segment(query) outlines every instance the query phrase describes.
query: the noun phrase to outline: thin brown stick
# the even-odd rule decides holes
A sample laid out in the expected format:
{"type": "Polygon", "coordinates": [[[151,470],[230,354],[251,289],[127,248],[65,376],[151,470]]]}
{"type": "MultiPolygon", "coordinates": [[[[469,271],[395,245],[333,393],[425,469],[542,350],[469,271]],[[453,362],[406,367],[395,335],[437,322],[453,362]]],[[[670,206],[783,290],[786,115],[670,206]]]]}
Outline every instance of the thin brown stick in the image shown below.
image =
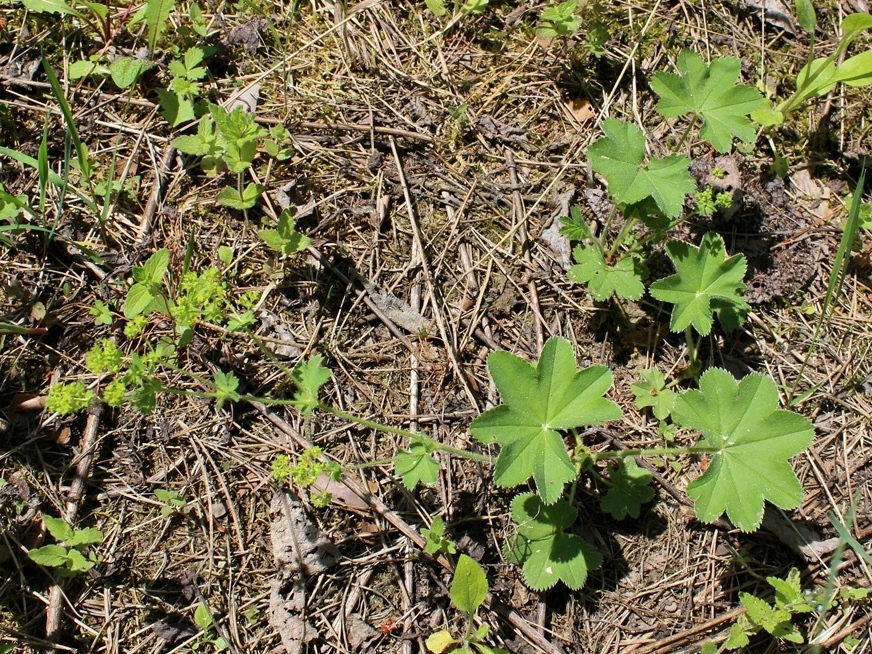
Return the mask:
{"type": "Polygon", "coordinates": [[[156,179],[140,222],[137,237],[137,241],[138,245],[143,246],[147,244],[147,240],[150,234],[154,217],[161,199],[167,176],[169,172],[171,164],[177,150],[173,146],[169,145],[165,147],[156,175],[156,179]]]}
{"type": "MultiPolygon", "coordinates": [[[[84,495],[85,484],[89,478],[97,447],[99,426],[104,410],[104,406],[101,402],[93,407],[88,417],[82,440],[81,453],[76,468],[75,475],[70,487],[69,496],[64,513],[64,519],[68,524],[73,525],[76,519],[80,503],[84,495]]],[[[52,643],[56,643],[61,633],[64,594],[60,583],[55,582],[50,589],[48,605],[46,611],[46,639],[52,643]]],[[[56,652],[53,646],[50,651],[56,652]]]]}
{"type": "MultiPolygon", "coordinates": [[[[514,221],[518,226],[517,233],[521,244],[523,260],[528,264],[528,269],[532,269],[533,263],[531,254],[529,237],[526,227],[527,219],[522,196],[520,192],[519,179],[512,151],[506,147],[505,153],[506,163],[508,167],[512,189],[514,221]]],[[[535,325],[538,348],[540,352],[544,345],[545,337],[544,320],[541,313],[538,290],[533,276],[527,273],[528,277],[527,286],[529,294],[530,306],[535,317],[535,325]]]]}

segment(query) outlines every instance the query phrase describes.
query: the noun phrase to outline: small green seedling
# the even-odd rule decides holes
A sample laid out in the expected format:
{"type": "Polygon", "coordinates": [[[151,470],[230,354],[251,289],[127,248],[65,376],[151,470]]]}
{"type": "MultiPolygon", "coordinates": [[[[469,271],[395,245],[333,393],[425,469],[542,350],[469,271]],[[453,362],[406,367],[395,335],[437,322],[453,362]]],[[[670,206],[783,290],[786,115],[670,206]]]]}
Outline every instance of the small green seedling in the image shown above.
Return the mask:
{"type": "Polygon", "coordinates": [[[814,613],[820,614],[838,605],[865,600],[868,596],[868,591],[864,588],[841,588],[837,595],[827,597],[827,588],[802,590],[799,571],[793,568],[785,578],[767,577],[767,581],[775,591],[774,604],[745,591],[739,594],[740,601],[745,610],[731,627],[728,637],[719,649],[714,643],[706,643],[702,651],[714,654],[727,650],[741,649],[749,645],[750,639],[761,632],[765,632],[778,639],[801,645],[805,640],[802,632],[792,621],[796,615],[814,613]]]}
{"type": "Polygon", "coordinates": [[[31,560],[43,566],[59,568],[60,573],[65,576],[70,576],[89,570],[99,563],[101,559],[94,551],[86,552],[87,546],[103,543],[103,533],[99,529],[89,528],[74,530],[66,521],[46,515],[42,516],[46,528],[58,543],[46,545],[29,551],[28,555],[31,560]]]}
{"type": "Polygon", "coordinates": [[[168,268],[170,255],[168,248],[163,248],[154,253],[142,266],[133,268],[133,276],[135,283],[128,289],[123,308],[124,317],[129,320],[141,314],[148,314],[155,311],[169,313],[166,297],[163,290],[163,278],[168,268]]]}
{"type": "Polygon", "coordinates": [[[229,645],[225,639],[217,634],[212,616],[205,605],[199,604],[195,610],[194,617],[194,622],[202,631],[201,637],[190,646],[195,652],[205,645],[210,645],[219,651],[228,649],[229,645]]]}
{"type": "Polygon", "coordinates": [[[174,127],[195,119],[197,115],[196,103],[201,91],[200,81],[205,78],[208,72],[206,68],[201,65],[207,57],[214,52],[214,48],[206,48],[195,46],[188,49],[181,58],[172,60],[168,65],[169,71],[173,76],[168,89],[158,89],[159,102],[165,119],[174,127]]]}
{"type": "Polygon", "coordinates": [[[444,536],[445,527],[444,522],[441,516],[436,516],[432,522],[430,528],[421,528],[421,534],[426,538],[425,552],[429,554],[452,554],[456,553],[456,546],[454,542],[444,536]]]}
{"type": "Polygon", "coordinates": [[[182,497],[178,491],[159,488],[154,491],[155,497],[165,505],[161,507],[161,514],[165,517],[178,513],[187,505],[187,501],[182,497]]]}
{"type": "Polygon", "coordinates": [[[290,254],[304,250],[311,244],[311,240],[306,236],[300,233],[295,230],[295,223],[290,210],[286,209],[280,214],[276,229],[264,229],[259,231],[258,234],[263,241],[271,248],[283,254],[290,254]]]}
{"type": "Polygon", "coordinates": [[[474,626],[477,610],[485,600],[488,592],[487,578],[481,566],[469,556],[462,554],[456,567],[450,590],[451,601],[457,609],[467,614],[467,626],[464,636],[456,636],[448,630],[441,630],[430,635],[426,641],[426,648],[434,654],[472,654],[476,652],[483,654],[509,654],[506,650],[489,646],[484,643],[490,630],[485,622],[474,630],[474,626]]]}
{"type": "Polygon", "coordinates": [[[670,414],[675,404],[678,394],[666,387],[666,382],[663,373],[656,369],[641,370],[643,381],[632,383],[631,390],[635,397],[635,405],[640,409],[651,407],[653,415],[659,420],[665,420],[670,414]]]}
{"type": "MultiPolygon", "coordinates": [[[[306,449],[299,458],[297,464],[292,465],[288,456],[283,454],[277,455],[273,461],[272,468],[272,473],[275,480],[281,482],[288,480],[304,488],[310,488],[321,476],[327,474],[332,481],[339,481],[343,473],[342,466],[332,461],[325,461],[321,447],[314,446],[306,449]]],[[[309,501],[317,508],[325,508],[333,499],[332,494],[327,491],[310,492],[309,501]]]]}
{"type": "Polygon", "coordinates": [[[581,18],[577,13],[579,0],[566,0],[545,8],[540,17],[540,24],[537,30],[537,36],[544,38],[566,37],[575,34],[581,26],[581,18]]]}

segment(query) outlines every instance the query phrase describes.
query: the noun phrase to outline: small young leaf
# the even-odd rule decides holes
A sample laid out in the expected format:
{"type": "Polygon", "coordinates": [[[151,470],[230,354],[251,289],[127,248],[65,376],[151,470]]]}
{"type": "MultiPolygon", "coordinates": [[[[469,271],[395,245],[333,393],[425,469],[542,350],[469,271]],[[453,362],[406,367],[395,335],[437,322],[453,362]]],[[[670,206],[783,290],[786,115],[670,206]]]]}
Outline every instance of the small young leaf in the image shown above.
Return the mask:
{"type": "Polygon", "coordinates": [[[784,123],[784,114],[773,107],[773,105],[767,101],[765,105],[751,113],[750,116],[753,121],[764,127],[776,126],[784,123]]]}
{"type": "Polygon", "coordinates": [[[91,527],[79,530],[75,530],[70,538],[66,539],[66,542],[69,547],[76,547],[102,543],[103,539],[103,534],[101,530],[91,527]]]}
{"type": "Polygon", "coordinates": [[[311,244],[311,240],[295,230],[295,222],[289,210],[284,210],[279,217],[277,229],[266,229],[258,232],[259,236],[266,242],[268,246],[285,254],[289,254],[304,250],[311,244]]]}
{"type": "Polygon", "coordinates": [[[767,577],[767,581],[775,590],[775,599],[776,607],[780,608],[784,608],[790,605],[801,603],[804,599],[801,586],[800,575],[798,569],[792,569],[784,580],[773,576],[767,577]]]}
{"type": "Polygon", "coordinates": [[[425,552],[429,554],[446,553],[452,554],[456,553],[456,546],[452,541],[444,537],[444,522],[441,516],[437,516],[433,520],[430,528],[421,528],[421,534],[426,538],[425,552]]]}
{"type": "Polygon", "coordinates": [[[816,16],[814,6],[811,0],[795,0],[795,5],[797,21],[801,27],[813,36],[817,25],[816,16]]]}
{"type": "Polygon", "coordinates": [[[671,412],[677,397],[675,392],[665,387],[665,379],[662,373],[656,369],[640,371],[644,381],[632,383],[631,390],[634,395],[637,408],[652,407],[652,412],[658,420],[665,420],[671,412]]]}
{"type": "Polygon", "coordinates": [[[124,317],[129,320],[143,313],[155,298],[148,285],[141,283],[136,283],[128,291],[123,308],[124,317]]]}
{"type": "Polygon", "coordinates": [[[69,549],[67,553],[67,561],[66,566],[69,571],[74,573],[86,571],[94,567],[94,562],[87,559],[84,556],[78,549],[69,549]]]}
{"type": "Polygon", "coordinates": [[[172,127],[176,127],[184,123],[194,120],[196,116],[193,100],[186,95],[181,95],[168,89],[157,89],[158,99],[164,117],[172,127]]]}
{"type": "Polygon", "coordinates": [[[592,234],[585,218],[578,206],[573,206],[570,210],[570,216],[560,218],[560,225],[561,223],[560,233],[566,236],[571,240],[576,241],[583,241],[592,237],[592,234]]]}
{"type": "Polygon", "coordinates": [[[838,50],[842,51],[858,36],[864,31],[872,28],[872,15],[864,12],[856,12],[845,17],[841,24],[843,35],[839,43],[838,50]]]}
{"type": "Polygon", "coordinates": [[[744,255],[740,254],[727,258],[723,239],[715,233],[709,232],[704,236],[699,249],[677,240],[667,244],[666,251],[676,268],[676,274],[651,284],[650,293],[655,299],[675,304],[670,323],[670,329],[674,332],[679,332],[691,325],[702,336],[709,335],[713,321],[713,313],[717,313],[724,328],[738,327],[750,309],[742,296],[746,288],[743,282],[746,266],[744,255]]]}
{"type": "Polygon", "coordinates": [[[607,135],[592,144],[587,151],[593,169],[607,178],[609,194],[620,204],[632,204],[652,196],[660,209],[669,217],[676,217],[681,211],[685,196],[697,187],[688,170],[690,159],[682,155],[671,155],[661,159],[651,159],[645,165],[645,136],[639,128],[630,123],[611,118],[603,121],[602,128],[607,135]]]}
{"type": "Polygon", "coordinates": [[[60,567],[66,565],[68,558],[68,551],[65,547],[55,544],[51,544],[34,549],[28,551],[28,557],[37,564],[49,567],[60,567]]]}
{"type": "Polygon", "coordinates": [[[203,630],[207,630],[212,626],[213,622],[212,618],[207,608],[203,604],[199,604],[195,610],[194,619],[195,624],[203,630]]]}
{"type": "Polygon", "coordinates": [[[427,444],[423,442],[411,442],[409,451],[402,451],[397,453],[394,458],[395,473],[402,478],[404,486],[409,490],[413,490],[419,482],[428,485],[435,484],[438,480],[439,463],[431,456],[432,448],[428,448],[427,444]]]}
{"type": "Polygon", "coordinates": [[[732,134],[746,142],[754,140],[757,132],[746,116],[762,106],[765,101],[761,93],[752,87],[735,83],[741,70],[741,61],[731,57],[716,58],[709,67],[696,52],[685,48],[680,54],[677,62],[681,75],[664,72],[656,73],[651,80],[651,86],[661,98],[657,105],[657,112],[669,119],[689,112],[705,121],[699,135],[708,141],[720,152],[728,152],[732,146],[732,134]]]}
{"type": "Polygon", "coordinates": [[[488,585],[485,572],[477,562],[466,554],[461,554],[460,558],[456,567],[450,590],[451,599],[456,608],[467,613],[472,616],[484,601],[488,591],[488,585]]]}
{"type": "Polygon", "coordinates": [[[732,625],[730,629],[729,635],[724,645],[726,649],[731,650],[739,649],[748,645],[750,641],[749,634],[745,628],[738,622],[732,625]]]}
{"type": "Polygon", "coordinates": [[[454,638],[451,633],[446,630],[443,630],[433,633],[428,637],[425,644],[428,650],[434,654],[441,654],[454,645],[460,643],[460,641],[454,638]]]}
{"type": "Polygon", "coordinates": [[[518,526],[518,534],[503,548],[508,559],[522,566],[525,580],[529,587],[538,591],[547,590],[562,580],[570,589],[577,590],[583,586],[589,570],[599,567],[603,558],[590,544],[575,534],[568,534],[563,531],[574,522],[578,511],[563,499],[546,506],[538,495],[531,493],[518,495],[512,502],[511,508],[513,519],[518,526]]]}
{"type": "Polygon", "coordinates": [[[461,12],[471,14],[478,14],[483,12],[488,7],[489,0],[467,0],[461,7],[461,12]]]}
{"type": "Polygon", "coordinates": [[[220,203],[230,208],[240,210],[246,210],[252,208],[265,188],[261,184],[249,183],[241,193],[232,187],[226,187],[220,191],[216,199],[220,203]]]}
{"type": "Polygon", "coordinates": [[[609,466],[609,479],[614,485],[602,499],[601,504],[602,509],[610,514],[615,520],[621,520],[628,515],[633,518],[639,518],[641,505],[651,500],[654,496],[654,489],[649,485],[653,475],[647,470],[638,466],[632,457],[624,457],[615,467],[609,466]]]}
{"type": "Polygon", "coordinates": [[[425,0],[425,4],[432,13],[438,17],[442,17],[446,15],[448,11],[445,5],[444,0],[425,0]]]}
{"type": "Polygon", "coordinates": [[[573,252],[577,264],[568,269],[569,280],[579,283],[587,283],[592,297],[597,301],[606,301],[614,294],[621,298],[639,300],[646,291],[642,279],[647,273],[643,264],[633,257],[624,258],[611,267],[606,263],[600,250],[594,245],[576,246],[573,252]]]}
{"type": "Polygon", "coordinates": [[[199,136],[193,135],[183,135],[172,140],[171,145],[182,153],[194,156],[203,156],[209,153],[210,149],[209,144],[203,141],[199,136]]]}
{"type": "Polygon", "coordinates": [[[127,57],[120,57],[111,63],[109,67],[110,75],[113,82],[121,89],[125,89],[133,85],[139,77],[148,67],[148,62],[144,60],[127,57]]]}
{"type": "Polygon", "coordinates": [[[89,314],[94,317],[95,325],[111,325],[113,321],[111,312],[108,306],[100,300],[96,300],[93,307],[90,309],[89,314]]]}
{"type": "Polygon", "coordinates": [[[95,61],[87,60],[80,60],[70,64],[68,68],[68,76],[69,80],[76,80],[91,76],[101,76],[109,74],[110,70],[105,66],[101,65],[95,61]]]}
{"type": "Polygon", "coordinates": [[[571,344],[562,338],[552,337],[544,346],[538,363],[533,365],[508,352],[494,352],[488,358],[489,371],[505,403],[479,416],[471,423],[470,432],[480,441],[490,443],[496,440],[502,445],[495,468],[494,481],[502,487],[515,487],[533,477],[544,504],[552,504],[560,498],[565,483],[576,477],[576,470],[568,455],[559,431],[621,418],[621,410],[616,404],[602,397],[612,384],[612,373],[602,365],[578,371],[571,344]]]}
{"type": "Polygon", "coordinates": [[[234,252],[233,248],[226,246],[219,246],[217,254],[220,261],[226,265],[229,266],[233,260],[234,252]]]}
{"type": "Polygon", "coordinates": [[[65,542],[70,540],[73,535],[73,529],[68,523],[61,519],[55,518],[51,516],[43,514],[43,520],[46,528],[58,542],[65,542]]]}
{"type": "Polygon", "coordinates": [[[872,50],[867,50],[844,61],[837,69],[835,77],[835,81],[840,81],[847,85],[857,87],[872,85],[872,50]]]}
{"type": "Polygon", "coordinates": [[[537,36],[544,38],[552,38],[560,36],[570,36],[576,32],[581,25],[581,19],[576,13],[578,8],[579,0],[565,0],[565,1],[545,8],[540,15],[541,23],[537,31],[537,36]]]}
{"type": "Polygon", "coordinates": [[[318,391],[330,378],[331,374],[330,369],[322,367],[323,356],[313,356],[308,361],[302,362],[295,367],[292,374],[292,379],[297,386],[297,391],[293,399],[298,403],[299,410],[305,413],[310,413],[318,406],[318,391]]]}
{"type": "Polygon", "coordinates": [[[168,248],[162,248],[151,255],[147,261],[141,266],[133,268],[133,278],[138,282],[149,284],[160,284],[168,268],[170,255],[168,248]]]}
{"type": "Polygon", "coordinates": [[[794,101],[801,102],[815,95],[825,95],[835,86],[837,71],[833,61],[828,57],[826,58],[818,58],[802,67],[797,75],[796,83],[797,95],[794,101]]]}
{"type": "Polygon", "coordinates": [[[236,402],[242,398],[237,391],[239,385],[239,381],[233,372],[225,373],[219,371],[214,373],[214,381],[216,401],[216,406],[220,411],[225,401],[230,400],[236,402]]]}
{"type": "Polygon", "coordinates": [[[731,521],[742,531],[755,531],[762,520],[766,500],[784,509],[795,508],[802,500],[802,487],[788,460],[807,448],[811,443],[814,433],[810,420],[796,413],[778,409],[778,392],[774,380],[759,373],[748,375],[738,383],[727,370],[713,368],[705,372],[700,379],[700,390],[687,391],[679,397],[672,413],[674,419],[683,427],[699,430],[705,436],[701,444],[717,448],[705,473],[688,486],[687,493],[694,501],[695,512],[701,521],[712,522],[726,512],[731,521]]]}

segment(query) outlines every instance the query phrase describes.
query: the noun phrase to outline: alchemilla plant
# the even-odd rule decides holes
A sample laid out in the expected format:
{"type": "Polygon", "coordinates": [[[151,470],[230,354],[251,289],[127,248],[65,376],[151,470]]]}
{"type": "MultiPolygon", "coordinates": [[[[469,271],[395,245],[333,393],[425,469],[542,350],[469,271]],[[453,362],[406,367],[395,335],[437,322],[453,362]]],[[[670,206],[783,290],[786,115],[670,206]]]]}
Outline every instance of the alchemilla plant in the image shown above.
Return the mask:
{"type": "MultiPolygon", "coordinates": [[[[671,228],[687,217],[685,199],[698,189],[688,170],[690,159],[679,151],[694,129],[718,151],[728,151],[734,138],[751,141],[756,133],[749,116],[763,105],[764,97],[753,88],[736,83],[741,65],[731,57],[706,64],[696,53],[685,50],[677,60],[679,73],[657,73],[651,85],[661,98],[656,109],[665,117],[689,116],[684,133],[668,155],[649,157],[645,135],[637,126],[614,118],[603,121],[604,136],[587,150],[594,170],[602,175],[624,225],[614,234],[607,225],[595,235],[577,208],[564,221],[564,232],[578,243],[569,279],[587,285],[594,300],[616,297],[638,301],[645,293],[671,306],[670,330],[687,334],[690,369],[682,378],[698,379],[698,388],[679,391],[654,369],[632,388],[639,407],[650,407],[666,433],[682,430],[696,435],[692,445],[621,451],[600,451],[584,440],[585,430],[620,420],[623,412],[611,398],[613,375],[604,365],[578,370],[571,343],[559,337],[549,339],[533,363],[506,351],[488,356],[488,369],[503,403],[473,419],[469,431],[480,444],[496,451],[495,457],[445,446],[424,433],[412,433],[351,415],[320,402],[319,391],[331,375],[318,356],[287,370],[296,389],[292,399],[245,396],[234,373],[215,372],[209,380],[178,367],[177,353],[201,322],[224,325],[226,330],[244,333],[262,347],[249,328],[257,322],[251,309],[258,298],[246,295],[234,298],[218,268],[184,272],[172,289],[168,283],[169,251],[160,250],[135,271],[123,305],[126,338],[137,339],[152,312],[173,318],[176,336],[139,348],[103,340],[87,355],[87,367],[102,380],[97,390],[78,382],[53,386],[48,407],[60,414],[81,409],[100,397],[112,407],[128,402],[141,411],[153,410],[159,392],[214,398],[219,409],[227,402],[253,401],[294,406],[305,414],[321,411],[408,438],[408,447],[393,458],[396,473],[407,488],[438,482],[439,453],[470,458],[493,465],[493,483],[518,492],[510,504],[515,533],[503,544],[505,558],[519,565],[530,588],[544,591],[559,582],[578,590],[603,559],[595,547],[579,535],[580,479],[589,475],[601,509],[617,520],[640,515],[643,505],[653,499],[652,474],[639,462],[645,457],[688,454],[707,459],[709,467],[686,487],[700,521],[711,522],[725,516],[744,532],[759,528],[766,501],[787,510],[800,504],[803,492],[789,460],[809,447],[813,434],[810,422],[799,414],[779,409],[777,387],[769,377],[755,373],[737,381],[728,371],[712,367],[700,375],[696,338],[709,335],[716,320],[726,331],[740,327],[748,313],[743,280],[747,265],[742,254],[728,255],[723,238],[708,232],[697,247],[677,240],[664,243],[676,273],[646,285],[647,260],[671,228]],[[165,371],[183,374],[211,390],[193,391],[165,384],[165,371]]],[[[221,164],[238,173],[250,166],[257,145],[266,135],[246,113],[213,107],[200,120],[197,135],[176,138],[176,147],[202,158],[201,165],[211,172],[221,164]]],[[[310,450],[295,464],[282,456],[275,461],[275,479],[309,486],[323,473],[339,480],[343,469],[327,462],[321,450],[310,450]]],[[[259,232],[266,243],[285,257],[310,246],[309,239],[296,231],[290,213],[283,212],[276,228],[259,232]]],[[[428,547],[434,552],[453,552],[440,518],[428,531],[428,547]]],[[[477,642],[440,635],[443,649],[477,642]]],[[[697,194],[697,205],[716,205],[715,198],[704,190],[697,194]]],[[[108,306],[92,311],[97,320],[112,319],[108,306]]],[[[316,503],[326,506],[330,495],[319,491],[316,503]]]]}

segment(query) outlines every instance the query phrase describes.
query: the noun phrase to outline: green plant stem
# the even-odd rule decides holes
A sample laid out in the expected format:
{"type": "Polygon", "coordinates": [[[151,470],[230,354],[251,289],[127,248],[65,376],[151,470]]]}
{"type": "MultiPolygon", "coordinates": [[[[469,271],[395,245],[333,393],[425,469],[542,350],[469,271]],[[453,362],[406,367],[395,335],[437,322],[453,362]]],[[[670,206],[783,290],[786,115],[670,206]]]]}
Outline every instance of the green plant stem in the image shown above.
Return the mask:
{"type": "Polygon", "coordinates": [[[692,130],[699,118],[699,114],[695,113],[692,118],[680,140],[671,152],[673,154],[679,151],[682,147],[692,130]]]}
{"type": "MultiPolygon", "coordinates": [[[[383,432],[397,435],[414,440],[422,440],[433,446],[435,450],[441,451],[472,460],[492,464],[494,460],[488,456],[473,453],[440,443],[423,434],[389,426],[336,409],[319,402],[318,409],[342,419],[383,432]]],[[[267,402],[259,399],[257,401],[267,402]]]]}
{"type": "Polygon", "coordinates": [[[603,242],[607,237],[611,224],[617,212],[617,206],[613,205],[607,218],[603,226],[601,234],[602,238],[598,240],[595,236],[595,241],[603,255],[606,256],[606,251],[603,242]]]}
{"type": "Polygon", "coordinates": [[[625,458],[631,456],[640,456],[642,457],[653,456],[676,455],[694,453],[712,453],[720,451],[720,448],[712,446],[689,446],[687,447],[667,447],[644,449],[618,450],[612,450],[598,453],[592,452],[591,456],[595,462],[608,459],[625,458]]]}
{"type": "Polygon", "coordinates": [[[574,457],[575,461],[576,474],[572,482],[569,495],[569,503],[573,505],[575,497],[578,483],[582,473],[583,459],[578,456],[578,452],[583,451],[587,452],[589,455],[589,451],[584,444],[582,438],[574,428],[572,432],[575,441],[576,453],[574,457]]]}
{"type": "Polygon", "coordinates": [[[699,342],[695,340],[692,327],[688,326],[685,330],[686,340],[688,348],[688,356],[692,367],[696,367],[698,364],[698,352],[699,342]]]}
{"type": "Polygon", "coordinates": [[[612,245],[605,254],[606,261],[611,261],[611,259],[615,254],[623,243],[627,236],[638,221],[638,220],[635,216],[627,220],[626,220],[621,230],[612,245]]]}

